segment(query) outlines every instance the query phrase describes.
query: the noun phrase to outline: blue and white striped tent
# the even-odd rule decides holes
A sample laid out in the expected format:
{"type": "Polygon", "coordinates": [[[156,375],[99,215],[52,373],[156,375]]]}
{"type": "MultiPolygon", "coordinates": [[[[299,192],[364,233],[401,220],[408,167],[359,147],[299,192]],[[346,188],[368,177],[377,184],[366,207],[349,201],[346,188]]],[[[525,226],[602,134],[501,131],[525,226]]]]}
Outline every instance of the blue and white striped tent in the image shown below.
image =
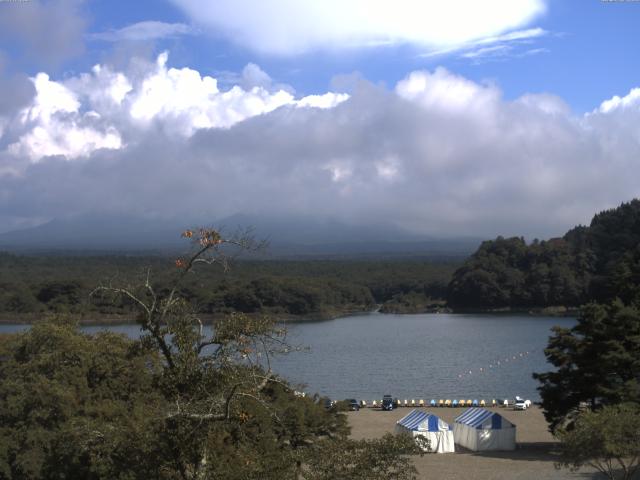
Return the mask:
{"type": "Polygon", "coordinates": [[[481,408],[470,408],[456,418],[454,425],[454,433],[455,443],[474,451],[493,450],[511,450],[515,449],[516,443],[516,426],[497,413],[481,408]]]}
{"type": "Polygon", "coordinates": [[[414,437],[421,436],[426,437],[429,441],[429,445],[428,452],[445,453],[454,452],[454,438],[451,426],[445,422],[436,415],[414,409],[408,414],[397,422],[396,427],[396,432],[408,434],[414,437]]]}

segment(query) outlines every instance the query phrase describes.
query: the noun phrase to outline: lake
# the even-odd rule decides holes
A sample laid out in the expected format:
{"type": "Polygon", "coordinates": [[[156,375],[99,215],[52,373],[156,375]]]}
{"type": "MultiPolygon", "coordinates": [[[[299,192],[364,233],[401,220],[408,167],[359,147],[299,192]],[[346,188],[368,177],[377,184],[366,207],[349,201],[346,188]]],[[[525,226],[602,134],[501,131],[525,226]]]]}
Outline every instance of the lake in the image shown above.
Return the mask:
{"type": "MultiPolygon", "coordinates": [[[[543,354],[553,325],[569,327],[575,324],[574,318],[479,314],[435,314],[401,315],[371,313],[318,322],[291,323],[287,325],[289,343],[309,348],[276,358],[273,362],[274,370],[295,384],[305,382],[306,386],[299,388],[310,393],[317,392],[335,399],[354,398],[370,401],[388,394],[404,399],[472,399],[513,398],[516,394],[535,401],[539,399],[532,373],[551,369],[543,354]]],[[[135,337],[140,333],[137,325],[116,325],[107,328],[135,337]]],[[[29,327],[18,325],[0,325],[0,332],[16,331],[29,327]]],[[[106,327],[93,326],[82,328],[88,332],[94,332],[106,327]]]]}

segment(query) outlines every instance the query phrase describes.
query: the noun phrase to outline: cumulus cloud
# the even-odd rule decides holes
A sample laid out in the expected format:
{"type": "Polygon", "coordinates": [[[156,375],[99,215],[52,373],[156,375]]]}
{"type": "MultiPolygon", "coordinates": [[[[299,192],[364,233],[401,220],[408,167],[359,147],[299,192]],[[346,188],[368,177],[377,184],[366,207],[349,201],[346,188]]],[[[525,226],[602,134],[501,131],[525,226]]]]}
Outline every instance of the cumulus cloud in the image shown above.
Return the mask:
{"type": "Polygon", "coordinates": [[[16,147],[0,152],[0,218],[9,223],[75,214],[105,212],[171,218],[219,219],[232,214],[327,216],[359,224],[384,222],[423,234],[484,236],[520,234],[543,237],[560,234],[579,222],[587,222],[594,212],[640,195],[637,179],[640,174],[640,103],[636,90],[605,102],[587,114],[574,114],[561,98],[547,93],[533,93],[507,101],[496,84],[475,82],[442,68],[411,72],[391,90],[360,80],[349,98],[333,92],[302,98],[263,87],[219,89],[214,78],[201,75],[197,70],[169,68],[163,55],[139,78],[101,66],[86,74],[56,82],[42,74],[35,78],[37,94],[30,106],[11,119],[8,130],[22,129],[14,145],[30,145],[38,161],[23,161],[27,154],[16,147]],[[105,146],[105,137],[118,132],[120,143],[105,146]],[[84,137],[84,150],[74,143],[76,136],[84,137]],[[41,127],[50,137],[35,138],[41,127]],[[70,135],[69,124],[81,132],[70,135]]]}
{"type": "Polygon", "coordinates": [[[189,68],[176,69],[167,67],[168,53],[158,55],[157,61],[142,75],[130,80],[123,72],[115,72],[108,66],[96,65],[91,72],[68,78],[63,81],[53,81],[46,73],[40,73],[32,79],[36,94],[32,102],[22,110],[13,123],[15,131],[21,131],[17,140],[10,144],[7,151],[14,156],[36,162],[47,156],[59,155],[67,159],[86,157],[98,149],[121,149],[125,144],[123,136],[129,135],[135,140],[137,135],[156,126],[171,136],[191,137],[198,129],[227,128],[245,119],[270,112],[285,105],[300,107],[331,108],[349,97],[345,94],[328,93],[296,99],[290,92],[280,89],[270,91],[271,78],[256,65],[250,64],[242,71],[246,89],[236,86],[224,91],[219,89],[216,79],[189,68]]]}
{"type": "Polygon", "coordinates": [[[122,146],[120,135],[114,127],[100,128],[95,125],[100,119],[100,114],[94,111],[89,111],[83,114],[80,111],[80,103],[75,93],[60,83],[51,81],[46,73],[40,73],[33,80],[36,90],[36,94],[31,105],[21,111],[19,121],[27,131],[16,142],[9,145],[8,152],[17,157],[26,157],[33,161],[37,161],[46,156],[60,155],[69,158],[88,155],[96,149],[105,148],[116,149],[122,146]]]}
{"type": "Polygon", "coordinates": [[[197,0],[172,0],[196,22],[216,35],[223,35],[232,41],[257,51],[281,55],[297,54],[316,49],[337,49],[386,44],[411,44],[423,47],[437,48],[450,47],[489,37],[494,37],[527,24],[545,12],[545,0],[485,0],[481,2],[473,0],[429,1],[411,0],[327,0],[320,2],[313,0],[274,0],[267,2],[257,2],[250,0],[221,0],[204,2],[197,0]]]}
{"type": "Polygon", "coordinates": [[[609,113],[618,110],[623,110],[627,108],[632,109],[640,104],[640,88],[633,88],[627,95],[622,98],[616,95],[609,99],[602,102],[598,110],[601,113],[609,113]]]}
{"type": "Polygon", "coordinates": [[[181,23],[169,23],[157,21],[142,21],[125,27],[104,32],[94,33],[88,36],[91,39],[111,42],[130,41],[140,41],[155,40],[167,38],[173,38],[184,35],[194,34],[195,32],[191,26],[181,23]]]}

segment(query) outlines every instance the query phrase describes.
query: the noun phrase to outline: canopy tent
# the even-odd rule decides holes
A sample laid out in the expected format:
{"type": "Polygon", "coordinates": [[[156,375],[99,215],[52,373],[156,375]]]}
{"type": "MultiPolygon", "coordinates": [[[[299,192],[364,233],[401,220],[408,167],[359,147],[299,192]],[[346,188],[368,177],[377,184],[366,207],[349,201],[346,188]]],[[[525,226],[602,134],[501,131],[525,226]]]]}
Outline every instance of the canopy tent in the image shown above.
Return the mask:
{"type": "Polygon", "coordinates": [[[454,433],[455,443],[474,451],[497,450],[514,450],[516,446],[516,427],[497,413],[481,408],[470,408],[455,419],[454,428],[454,433]]]}
{"type": "Polygon", "coordinates": [[[450,426],[436,415],[414,409],[407,415],[397,422],[396,427],[396,432],[410,435],[414,437],[422,436],[429,440],[429,447],[428,451],[438,453],[445,453],[454,452],[454,436],[450,426]]]}

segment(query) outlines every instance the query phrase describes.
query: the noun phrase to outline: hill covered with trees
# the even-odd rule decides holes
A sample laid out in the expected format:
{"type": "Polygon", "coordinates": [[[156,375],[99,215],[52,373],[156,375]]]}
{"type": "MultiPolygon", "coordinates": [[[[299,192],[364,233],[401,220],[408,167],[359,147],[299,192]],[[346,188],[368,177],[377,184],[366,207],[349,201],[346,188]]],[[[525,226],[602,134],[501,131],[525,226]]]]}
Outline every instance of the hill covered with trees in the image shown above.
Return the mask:
{"type": "MultiPolygon", "coordinates": [[[[223,314],[233,312],[269,314],[281,317],[325,318],[358,311],[371,311],[379,304],[385,312],[417,312],[444,303],[447,285],[459,263],[455,260],[409,260],[245,260],[236,262],[228,273],[213,269],[185,278],[181,285],[181,294],[203,314],[223,314]]],[[[130,319],[133,306],[123,298],[110,303],[90,298],[90,293],[97,285],[115,282],[129,284],[138,282],[151,272],[155,288],[161,290],[169,284],[175,269],[172,259],[164,257],[111,255],[87,256],[20,255],[0,253],[0,317],[8,321],[36,319],[47,313],[71,313],[85,319],[102,319],[119,316],[130,319]]]]}
{"type": "Polygon", "coordinates": [[[618,297],[625,303],[640,301],[640,200],[635,199],[614,209],[603,211],[594,216],[589,226],[578,226],[567,232],[563,237],[528,243],[522,238],[498,238],[492,241],[483,242],[479,248],[454,274],[448,288],[447,299],[450,306],[457,309],[496,309],[501,308],[524,309],[556,306],[577,307],[589,301],[608,302],[618,297]]]}

